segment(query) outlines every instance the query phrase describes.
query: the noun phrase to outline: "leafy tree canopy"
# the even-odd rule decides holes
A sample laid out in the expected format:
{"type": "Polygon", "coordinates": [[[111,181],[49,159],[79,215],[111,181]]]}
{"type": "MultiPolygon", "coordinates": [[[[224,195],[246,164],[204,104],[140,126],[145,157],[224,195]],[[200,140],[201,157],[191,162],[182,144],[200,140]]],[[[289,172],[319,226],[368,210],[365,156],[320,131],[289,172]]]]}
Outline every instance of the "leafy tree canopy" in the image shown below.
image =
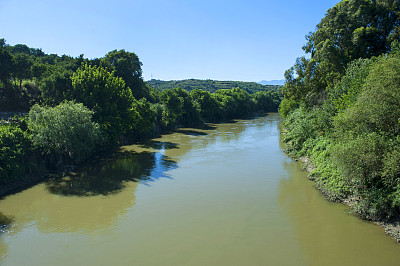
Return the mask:
{"type": "Polygon", "coordinates": [[[114,72],[115,76],[121,77],[125,82],[126,86],[130,88],[134,97],[138,99],[145,97],[147,97],[149,93],[142,79],[142,70],[141,68],[142,64],[138,57],[135,53],[122,50],[113,50],[100,60],[102,66],[107,68],[114,72]]]}
{"type": "Polygon", "coordinates": [[[126,87],[125,83],[122,78],[114,77],[114,72],[110,73],[104,68],[85,64],[72,75],[73,97],[76,101],[80,102],[95,112],[94,116],[94,120],[100,124],[103,130],[113,139],[119,135],[127,133],[132,127],[134,116],[132,110],[132,106],[134,102],[134,98],[130,89],[126,87]]]}
{"type": "Polygon", "coordinates": [[[93,112],[81,104],[70,102],[64,102],[55,107],[42,107],[38,105],[33,106],[30,111],[28,117],[28,126],[32,134],[32,140],[35,146],[39,147],[43,153],[57,160],[55,164],[65,161],[74,163],[78,163],[87,158],[101,141],[100,129],[98,125],[92,121],[93,112]]]}
{"type": "Polygon", "coordinates": [[[306,36],[307,41],[302,50],[311,55],[311,59],[299,58],[294,66],[285,73],[286,83],[286,97],[312,105],[320,104],[325,98],[327,89],[332,88],[345,72],[348,63],[359,58],[370,58],[390,51],[392,43],[400,38],[400,5],[398,0],[343,0],[334,7],[328,10],[326,15],[317,26],[315,31],[306,36]]]}

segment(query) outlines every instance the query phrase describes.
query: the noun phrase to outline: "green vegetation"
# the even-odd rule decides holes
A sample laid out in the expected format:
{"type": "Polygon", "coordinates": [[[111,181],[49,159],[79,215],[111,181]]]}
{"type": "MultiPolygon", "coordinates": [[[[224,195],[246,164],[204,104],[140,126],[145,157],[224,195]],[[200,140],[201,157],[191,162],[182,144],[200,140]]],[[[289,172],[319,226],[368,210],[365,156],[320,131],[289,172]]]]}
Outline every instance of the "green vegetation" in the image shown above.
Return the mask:
{"type": "Polygon", "coordinates": [[[39,167],[40,162],[35,162],[36,156],[30,135],[19,126],[12,124],[8,125],[0,126],[0,178],[0,182],[1,186],[14,182],[15,182],[29,174],[33,173],[34,168],[39,167]]]}
{"type": "Polygon", "coordinates": [[[101,144],[102,139],[99,125],[92,121],[93,111],[91,111],[81,103],[68,102],[64,102],[55,107],[42,107],[38,105],[33,106],[28,114],[27,121],[28,129],[31,134],[32,142],[51,164],[48,166],[50,167],[59,165],[63,163],[69,163],[73,164],[81,162],[89,157],[95,149],[97,145],[101,144]]]}
{"type": "Polygon", "coordinates": [[[87,107],[94,111],[94,120],[98,122],[105,133],[110,140],[114,139],[120,135],[124,135],[131,130],[134,123],[134,113],[132,108],[135,100],[130,89],[126,87],[125,83],[123,79],[115,76],[104,68],[95,66],[90,66],[86,64],[77,70],[71,77],[73,90],[72,91],[73,99],[84,104],[87,107]]]}
{"type": "Polygon", "coordinates": [[[273,90],[277,91],[282,87],[277,85],[263,85],[253,82],[229,81],[202,80],[196,79],[180,80],[166,81],[152,79],[146,82],[148,84],[153,87],[158,89],[163,90],[180,87],[188,91],[191,91],[195,89],[199,89],[211,92],[212,93],[218,90],[223,89],[229,89],[234,87],[238,87],[250,93],[255,93],[261,91],[266,91],[273,90]]]}
{"type": "Polygon", "coordinates": [[[375,1],[363,0],[347,0],[339,3],[330,9],[317,27],[316,31],[307,36],[307,44],[303,47],[306,52],[312,54],[310,59],[300,58],[292,68],[286,72],[286,83],[284,89],[284,98],[279,109],[285,120],[286,133],[284,139],[288,145],[288,152],[294,156],[309,156],[315,167],[310,176],[316,181],[318,187],[330,198],[336,200],[351,199],[353,211],[366,219],[377,221],[386,221],[400,218],[400,57],[399,49],[400,27],[400,5],[398,1],[388,0],[375,1]]]}
{"type": "Polygon", "coordinates": [[[4,120],[0,126],[0,182],[1,186],[25,180],[30,176],[39,176],[47,173],[64,171],[92,156],[95,152],[107,150],[114,146],[154,136],[157,134],[183,126],[201,127],[207,122],[215,122],[242,117],[258,113],[277,111],[281,98],[276,86],[264,86],[254,83],[205,81],[213,86],[211,92],[203,89],[203,82],[192,83],[190,88],[175,86],[167,89],[159,90],[144,82],[142,78],[141,62],[136,54],[123,50],[113,50],[101,58],[89,60],[82,55],[77,58],[46,54],[39,49],[30,48],[21,44],[13,46],[7,45],[2,38],[0,44],[0,111],[28,113],[26,117],[15,119],[10,123],[4,120]],[[219,85],[224,89],[218,90],[219,85]]]}

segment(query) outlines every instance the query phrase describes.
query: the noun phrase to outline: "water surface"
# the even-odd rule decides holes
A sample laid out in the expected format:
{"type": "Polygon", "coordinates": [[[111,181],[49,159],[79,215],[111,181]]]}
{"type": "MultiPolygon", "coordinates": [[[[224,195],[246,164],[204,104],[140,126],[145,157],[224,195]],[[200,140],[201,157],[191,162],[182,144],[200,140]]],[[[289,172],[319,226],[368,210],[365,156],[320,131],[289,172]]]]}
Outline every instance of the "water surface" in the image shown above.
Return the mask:
{"type": "Polygon", "coordinates": [[[46,182],[0,201],[0,221],[4,224],[0,238],[0,259],[2,265],[400,265],[400,246],[378,227],[348,214],[348,207],[326,201],[315,189],[299,165],[283,154],[279,133],[280,117],[274,113],[264,117],[210,126],[205,130],[185,129],[136,145],[126,146],[109,158],[92,161],[67,177],[46,182]]]}

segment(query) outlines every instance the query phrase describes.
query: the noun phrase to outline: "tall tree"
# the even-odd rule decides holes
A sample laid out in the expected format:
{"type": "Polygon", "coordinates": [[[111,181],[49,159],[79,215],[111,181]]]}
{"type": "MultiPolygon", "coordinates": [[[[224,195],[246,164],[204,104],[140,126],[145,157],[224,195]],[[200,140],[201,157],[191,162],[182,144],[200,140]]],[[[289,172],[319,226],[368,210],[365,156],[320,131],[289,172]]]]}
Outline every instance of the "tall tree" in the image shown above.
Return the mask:
{"type": "Polygon", "coordinates": [[[0,39],[0,80],[3,84],[4,87],[7,87],[11,76],[12,64],[12,55],[6,48],[6,43],[4,39],[0,39]]]}
{"type": "Polygon", "coordinates": [[[108,53],[107,53],[105,57],[101,59],[101,66],[106,67],[112,71],[115,71],[115,75],[122,78],[125,82],[126,86],[130,88],[134,97],[138,99],[148,96],[148,91],[146,87],[142,78],[142,70],[141,68],[142,64],[138,57],[135,53],[122,50],[114,50],[108,53]]]}
{"type": "Polygon", "coordinates": [[[334,7],[328,10],[326,15],[316,27],[316,31],[311,33],[306,37],[307,41],[303,48],[305,52],[311,54],[311,59],[302,58],[298,59],[294,67],[288,70],[285,75],[286,79],[286,96],[296,100],[300,100],[310,105],[320,104],[325,98],[327,88],[331,88],[340,78],[345,72],[346,67],[348,63],[358,58],[369,58],[390,51],[392,42],[399,38],[400,20],[400,5],[398,0],[379,0],[375,1],[367,0],[343,0],[334,7]]]}
{"type": "Polygon", "coordinates": [[[207,121],[208,122],[214,122],[220,119],[221,119],[221,115],[220,104],[216,99],[212,97],[211,93],[207,91],[199,89],[195,89],[190,92],[190,93],[195,105],[198,109],[203,120],[207,121]]]}
{"type": "Polygon", "coordinates": [[[13,73],[15,82],[18,78],[19,82],[20,89],[22,89],[22,81],[25,79],[29,79],[32,77],[32,73],[31,68],[33,64],[33,60],[32,59],[28,54],[22,53],[16,53],[13,59],[13,73]]]}
{"type": "Polygon", "coordinates": [[[188,126],[196,126],[202,124],[199,112],[193,104],[193,102],[189,92],[181,88],[175,88],[173,89],[167,89],[161,93],[161,100],[165,108],[163,115],[163,122],[165,126],[178,124],[188,126]]]}
{"type": "Polygon", "coordinates": [[[72,75],[73,97],[77,101],[82,103],[95,112],[93,117],[95,121],[99,123],[102,128],[107,134],[110,141],[114,141],[119,136],[128,133],[133,127],[135,119],[135,114],[131,109],[135,100],[130,89],[126,87],[125,82],[120,77],[115,77],[113,73],[108,72],[105,68],[94,66],[90,66],[86,64],[81,67],[72,75]]]}

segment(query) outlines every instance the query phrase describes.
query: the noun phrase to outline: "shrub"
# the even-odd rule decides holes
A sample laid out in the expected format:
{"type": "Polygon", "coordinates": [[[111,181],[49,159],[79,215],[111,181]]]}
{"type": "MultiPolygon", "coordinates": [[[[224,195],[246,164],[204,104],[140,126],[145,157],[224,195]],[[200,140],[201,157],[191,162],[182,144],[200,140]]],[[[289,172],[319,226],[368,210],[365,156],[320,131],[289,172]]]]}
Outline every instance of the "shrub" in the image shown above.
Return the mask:
{"type": "Polygon", "coordinates": [[[18,125],[0,125],[0,184],[5,184],[15,180],[24,176],[31,171],[33,171],[35,164],[32,159],[34,152],[34,148],[31,141],[29,134],[21,129],[18,125]]]}
{"type": "Polygon", "coordinates": [[[357,190],[362,190],[364,188],[376,187],[380,181],[380,175],[382,168],[382,163],[386,148],[386,142],[383,136],[382,136],[377,133],[372,133],[356,136],[343,136],[342,141],[335,145],[333,154],[333,158],[343,176],[347,177],[355,186],[357,190]]]}
{"type": "Polygon", "coordinates": [[[334,146],[332,139],[325,137],[320,137],[314,140],[314,144],[312,148],[309,152],[312,162],[315,167],[315,169],[310,173],[310,177],[315,180],[317,186],[329,199],[336,200],[344,198],[351,193],[350,185],[346,178],[340,174],[336,166],[332,161],[332,154],[334,146]]]}
{"type": "Polygon", "coordinates": [[[370,67],[373,62],[377,60],[374,59],[359,59],[350,63],[347,68],[345,75],[341,79],[336,85],[333,90],[329,91],[328,96],[327,102],[333,102],[336,110],[341,111],[346,109],[356,102],[358,96],[362,90],[363,85],[370,71],[370,67]]]}
{"type": "Polygon", "coordinates": [[[280,104],[278,110],[282,117],[285,118],[287,117],[289,113],[299,107],[298,103],[295,101],[287,98],[283,98],[283,99],[280,104]]]}
{"type": "Polygon", "coordinates": [[[357,134],[383,131],[392,134],[400,134],[400,128],[399,120],[400,116],[400,56],[391,56],[390,58],[382,57],[375,63],[371,67],[370,72],[365,82],[361,93],[354,104],[343,112],[338,115],[334,122],[335,128],[339,135],[344,134],[344,132],[351,131],[357,134]]]}
{"type": "Polygon", "coordinates": [[[325,132],[329,130],[330,121],[328,116],[326,116],[324,110],[319,108],[316,108],[312,110],[307,110],[304,108],[298,108],[289,114],[285,120],[284,126],[288,129],[288,134],[284,137],[284,141],[288,143],[289,149],[296,153],[302,149],[304,144],[307,140],[312,139],[325,134],[325,132]]]}
{"type": "Polygon", "coordinates": [[[32,138],[34,145],[40,149],[42,153],[49,156],[52,167],[65,162],[78,163],[86,159],[92,153],[95,148],[101,141],[101,136],[98,124],[92,122],[92,118],[93,112],[80,103],[70,102],[64,102],[55,107],[44,107],[37,105],[33,106],[30,111],[28,117],[28,127],[32,133],[32,138]]]}
{"type": "Polygon", "coordinates": [[[384,158],[383,161],[383,170],[382,175],[384,179],[385,185],[388,187],[397,189],[397,188],[400,184],[400,141],[399,139],[392,145],[392,150],[386,153],[384,158]]]}

